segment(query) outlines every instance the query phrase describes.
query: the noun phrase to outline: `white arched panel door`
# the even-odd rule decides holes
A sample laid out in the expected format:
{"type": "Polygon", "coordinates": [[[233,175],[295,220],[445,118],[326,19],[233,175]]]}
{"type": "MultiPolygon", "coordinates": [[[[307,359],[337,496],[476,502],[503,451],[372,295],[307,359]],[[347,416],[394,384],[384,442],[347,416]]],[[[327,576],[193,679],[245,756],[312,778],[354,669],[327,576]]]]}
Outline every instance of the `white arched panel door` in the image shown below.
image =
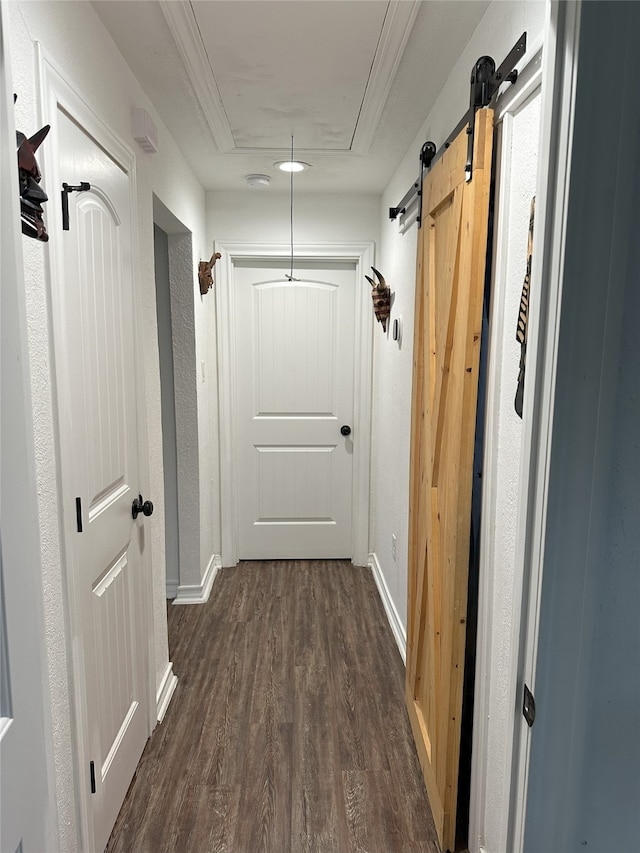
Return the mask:
{"type": "Polygon", "coordinates": [[[149,595],[143,555],[150,522],[143,513],[134,519],[131,506],[141,490],[137,404],[140,366],[136,357],[132,249],[130,176],[77,124],[59,108],[57,123],[60,180],[74,187],[88,184],[89,189],[68,194],[69,228],[55,235],[61,246],[59,261],[62,265],[53,283],[54,322],[66,552],[80,751],[80,786],[88,808],[92,849],[103,850],[148,736],[147,647],[145,612],[149,595]]]}
{"type": "Polygon", "coordinates": [[[296,271],[297,281],[288,281],[283,274],[281,261],[257,264],[237,263],[234,272],[235,322],[235,358],[237,401],[239,558],[243,559],[351,557],[353,550],[352,519],[354,386],[355,266],[349,263],[305,264],[296,271]]]}

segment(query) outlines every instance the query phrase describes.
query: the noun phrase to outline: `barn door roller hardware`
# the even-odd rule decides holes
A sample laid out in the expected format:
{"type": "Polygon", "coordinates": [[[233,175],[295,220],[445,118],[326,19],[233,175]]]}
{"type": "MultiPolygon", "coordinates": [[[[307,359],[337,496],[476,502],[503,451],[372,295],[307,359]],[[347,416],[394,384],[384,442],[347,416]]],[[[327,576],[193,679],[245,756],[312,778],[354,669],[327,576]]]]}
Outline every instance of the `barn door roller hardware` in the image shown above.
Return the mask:
{"type": "Polygon", "coordinates": [[[470,107],[438,150],[434,143],[429,141],[422,146],[420,154],[420,170],[418,178],[396,207],[389,208],[389,216],[392,221],[405,212],[417,196],[420,203],[417,217],[418,228],[422,223],[422,183],[425,171],[429,170],[463,129],[467,125],[468,143],[468,150],[465,168],[465,181],[471,181],[473,166],[473,152],[475,128],[475,118],[477,110],[488,106],[503,83],[515,83],[518,73],[514,67],[526,51],[526,31],[521,36],[497,70],[493,58],[484,55],[478,59],[471,73],[470,96],[470,107]]]}
{"type": "Polygon", "coordinates": [[[70,227],[69,218],[69,206],[68,197],[69,193],[87,191],[92,188],[88,182],[82,182],[78,185],[70,185],[63,181],[61,194],[62,200],[62,229],[68,231],[70,227]]]}

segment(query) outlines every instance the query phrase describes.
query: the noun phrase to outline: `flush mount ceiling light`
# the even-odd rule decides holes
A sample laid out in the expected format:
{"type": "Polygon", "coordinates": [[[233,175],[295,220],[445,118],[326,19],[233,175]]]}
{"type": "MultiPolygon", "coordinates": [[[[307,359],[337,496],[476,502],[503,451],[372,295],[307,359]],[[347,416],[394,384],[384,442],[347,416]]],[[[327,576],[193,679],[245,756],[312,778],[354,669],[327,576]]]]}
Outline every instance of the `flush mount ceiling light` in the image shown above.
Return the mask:
{"type": "Polygon", "coordinates": [[[279,161],[273,164],[281,170],[287,172],[299,172],[307,169],[311,167],[311,165],[302,161],[290,160],[286,161],[279,161]]]}
{"type": "Polygon", "coordinates": [[[250,187],[255,188],[265,188],[269,186],[271,179],[269,175],[261,174],[250,174],[245,177],[246,182],[250,187]]]}

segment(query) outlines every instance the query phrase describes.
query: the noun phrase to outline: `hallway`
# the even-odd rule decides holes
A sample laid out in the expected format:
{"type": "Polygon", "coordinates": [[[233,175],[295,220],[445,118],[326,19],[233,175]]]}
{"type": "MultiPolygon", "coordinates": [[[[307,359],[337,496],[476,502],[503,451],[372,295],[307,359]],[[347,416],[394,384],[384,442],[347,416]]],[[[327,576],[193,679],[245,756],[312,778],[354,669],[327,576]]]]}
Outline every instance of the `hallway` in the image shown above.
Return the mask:
{"type": "Polygon", "coordinates": [[[259,853],[366,851],[370,853],[437,853],[439,848],[404,705],[404,670],[370,572],[345,560],[245,562],[220,572],[207,605],[169,607],[170,655],[180,682],[166,716],[149,740],[110,839],[107,853],[259,853]]]}

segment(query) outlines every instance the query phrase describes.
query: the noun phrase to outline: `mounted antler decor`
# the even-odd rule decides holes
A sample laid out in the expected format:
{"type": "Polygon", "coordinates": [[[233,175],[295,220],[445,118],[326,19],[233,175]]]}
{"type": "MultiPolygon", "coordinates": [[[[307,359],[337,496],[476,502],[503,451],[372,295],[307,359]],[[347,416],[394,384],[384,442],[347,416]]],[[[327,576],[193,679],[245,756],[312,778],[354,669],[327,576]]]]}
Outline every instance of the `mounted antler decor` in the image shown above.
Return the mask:
{"type": "Polygon", "coordinates": [[[48,200],[48,196],[40,186],[41,175],[36,158],[35,153],[46,137],[50,129],[50,125],[46,125],[30,138],[18,131],[16,135],[17,139],[17,152],[19,175],[19,186],[21,209],[21,217],[22,233],[46,243],[49,238],[42,217],[44,211],[42,205],[48,200]]]}
{"type": "Polygon", "coordinates": [[[372,270],[377,280],[377,282],[370,277],[365,275],[372,287],[371,294],[376,318],[382,325],[384,333],[387,331],[387,322],[390,314],[391,304],[391,291],[384,278],[380,272],[372,267],[372,270]]]}
{"type": "Polygon", "coordinates": [[[201,294],[205,295],[213,285],[213,268],[217,260],[221,258],[221,254],[217,251],[209,261],[200,261],[198,265],[198,276],[201,294]]]}

